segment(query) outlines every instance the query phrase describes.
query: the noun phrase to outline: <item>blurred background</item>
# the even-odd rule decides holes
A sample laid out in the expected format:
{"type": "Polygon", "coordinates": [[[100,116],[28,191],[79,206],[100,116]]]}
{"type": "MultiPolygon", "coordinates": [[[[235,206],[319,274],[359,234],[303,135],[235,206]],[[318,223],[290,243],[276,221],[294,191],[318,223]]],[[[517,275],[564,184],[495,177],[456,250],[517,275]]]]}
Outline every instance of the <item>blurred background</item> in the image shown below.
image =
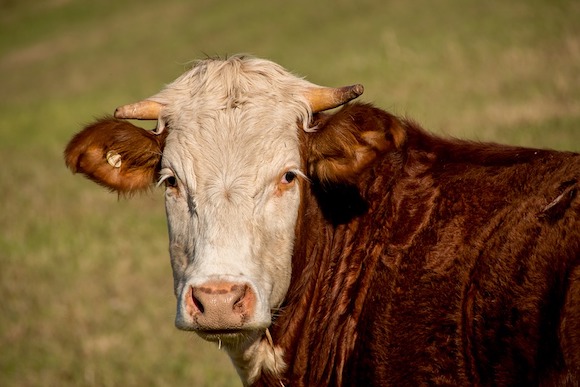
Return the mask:
{"type": "Polygon", "coordinates": [[[414,119],[433,132],[463,138],[580,151],[580,2],[573,0],[437,0],[280,1],[276,0],[179,1],[175,0],[0,0],[0,385],[5,386],[224,386],[241,385],[225,353],[189,334],[176,330],[173,325],[175,305],[161,189],[127,200],[68,172],[61,156],[68,139],[94,118],[114,112],[115,107],[150,96],[190,67],[192,60],[217,55],[223,56],[243,52],[270,59],[313,82],[331,87],[361,82],[366,87],[362,100],[414,119]]]}

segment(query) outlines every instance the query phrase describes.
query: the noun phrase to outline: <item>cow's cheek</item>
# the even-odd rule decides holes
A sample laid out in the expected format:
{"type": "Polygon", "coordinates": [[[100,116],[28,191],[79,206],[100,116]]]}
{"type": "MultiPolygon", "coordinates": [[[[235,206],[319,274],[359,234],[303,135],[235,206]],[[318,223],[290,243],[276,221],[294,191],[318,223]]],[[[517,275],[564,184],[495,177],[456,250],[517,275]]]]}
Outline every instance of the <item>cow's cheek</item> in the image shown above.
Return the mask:
{"type": "Polygon", "coordinates": [[[191,263],[191,259],[190,255],[193,251],[195,224],[196,219],[190,216],[190,212],[187,207],[187,202],[178,197],[174,197],[170,195],[166,195],[165,205],[166,211],[169,240],[169,249],[174,281],[174,290],[176,295],[180,293],[186,277],[186,270],[191,263]]]}
{"type": "Polygon", "coordinates": [[[292,254],[295,235],[295,229],[299,204],[299,193],[297,187],[272,203],[274,216],[270,219],[269,236],[265,254],[265,263],[272,286],[272,290],[270,296],[270,304],[274,307],[279,306],[284,299],[289,286],[292,266],[292,254]]]}

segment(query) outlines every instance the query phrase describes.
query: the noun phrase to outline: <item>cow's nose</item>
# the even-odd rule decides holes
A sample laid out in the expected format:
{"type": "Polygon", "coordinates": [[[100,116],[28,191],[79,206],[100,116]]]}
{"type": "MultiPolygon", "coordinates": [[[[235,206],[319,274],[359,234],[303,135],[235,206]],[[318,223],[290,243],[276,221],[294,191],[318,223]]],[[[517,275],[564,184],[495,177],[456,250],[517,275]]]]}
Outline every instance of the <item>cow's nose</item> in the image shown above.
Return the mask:
{"type": "Polygon", "coordinates": [[[197,330],[223,330],[238,329],[242,327],[245,321],[253,315],[256,302],[256,297],[251,287],[247,284],[222,281],[211,281],[198,286],[190,286],[189,290],[185,295],[185,304],[187,312],[192,318],[197,330]]]}

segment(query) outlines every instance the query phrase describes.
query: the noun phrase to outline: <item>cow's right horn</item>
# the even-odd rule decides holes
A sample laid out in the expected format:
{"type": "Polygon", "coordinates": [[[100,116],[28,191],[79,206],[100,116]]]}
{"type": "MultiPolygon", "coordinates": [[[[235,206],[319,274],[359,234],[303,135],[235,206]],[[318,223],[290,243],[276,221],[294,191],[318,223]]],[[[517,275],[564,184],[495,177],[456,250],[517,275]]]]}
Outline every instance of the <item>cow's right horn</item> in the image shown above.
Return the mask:
{"type": "Polygon", "coordinates": [[[309,88],[305,94],[305,95],[308,100],[313,113],[319,112],[340,106],[361,95],[364,91],[363,85],[359,84],[355,84],[355,85],[338,88],[316,87],[309,88]]]}
{"type": "Polygon", "coordinates": [[[160,103],[148,100],[144,100],[139,102],[132,104],[122,106],[117,108],[114,114],[114,118],[128,119],[151,120],[158,120],[160,112],[163,107],[160,103]]]}

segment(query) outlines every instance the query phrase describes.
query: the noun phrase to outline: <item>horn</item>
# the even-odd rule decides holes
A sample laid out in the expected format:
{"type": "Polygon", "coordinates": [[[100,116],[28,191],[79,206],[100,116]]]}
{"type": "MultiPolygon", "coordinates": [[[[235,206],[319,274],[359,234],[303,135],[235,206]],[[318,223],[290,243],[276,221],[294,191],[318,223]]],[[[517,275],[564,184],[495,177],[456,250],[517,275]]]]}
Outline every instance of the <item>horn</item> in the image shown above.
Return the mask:
{"type": "Polygon", "coordinates": [[[314,113],[330,109],[340,106],[361,95],[364,91],[363,85],[359,84],[355,84],[355,85],[338,88],[314,87],[308,89],[305,94],[313,113],[314,113]]]}
{"type": "Polygon", "coordinates": [[[144,100],[139,102],[132,104],[122,106],[117,108],[114,114],[114,118],[128,119],[151,120],[158,120],[160,112],[163,107],[160,103],[148,100],[144,100]]]}

